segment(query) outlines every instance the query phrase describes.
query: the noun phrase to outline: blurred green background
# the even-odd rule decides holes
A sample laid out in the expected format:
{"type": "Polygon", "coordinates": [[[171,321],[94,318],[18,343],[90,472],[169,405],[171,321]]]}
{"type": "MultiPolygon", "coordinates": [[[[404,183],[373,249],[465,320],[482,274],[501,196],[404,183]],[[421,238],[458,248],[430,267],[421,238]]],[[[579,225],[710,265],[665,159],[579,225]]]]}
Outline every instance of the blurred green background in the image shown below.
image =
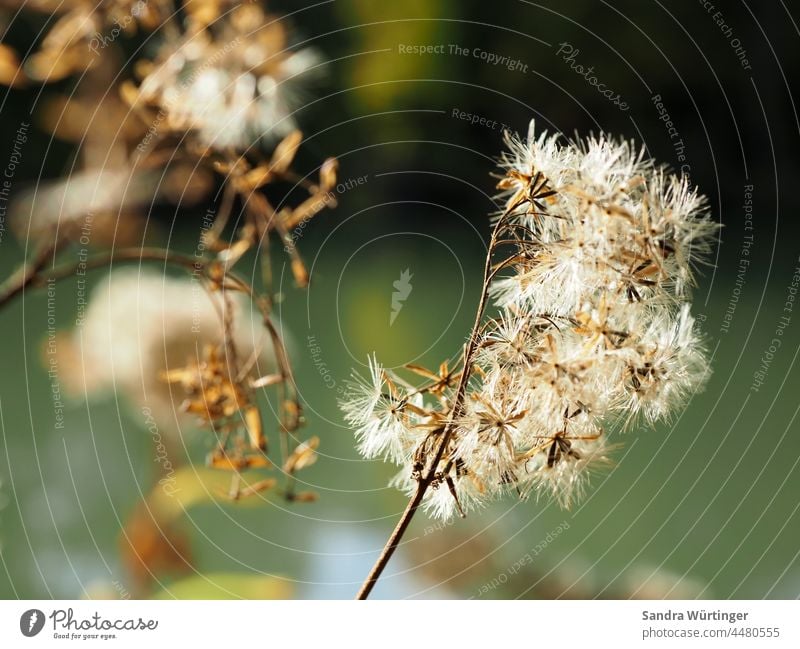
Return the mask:
{"type": "MultiPolygon", "coordinates": [[[[192,467],[213,484],[201,461],[210,444],[202,432],[184,434],[182,489],[173,522],[190,563],[139,582],[121,556],[119,534],[157,478],[151,435],[123,394],[67,403],[63,429],[57,429],[41,350],[47,333],[47,296],[33,291],[0,313],[0,558],[0,596],[24,598],[106,596],[339,598],[353,596],[406,503],[402,495],[386,486],[394,468],[360,460],[336,406],[342,384],[374,352],[389,367],[411,362],[435,366],[458,353],[472,320],[478,293],[495,180],[489,175],[502,148],[502,131],[452,117],[457,109],[524,131],[531,117],[543,128],[571,134],[605,131],[644,142],[651,155],[678,168],[682,162],[651,98],[659,94],[680,134],[692,180],[708,195],[714,213],[725,224],[714,266],[704,269],[694,302],[713,352],[714,377],[671,426],[624,435],[615,468],[595,480],[587,498],[570,512],[548,502],[504,502],[446,526],[419,515],[375,593],[378,597],[644,597],[793,598],[800,594],[800,429],[798,422],[800,312],[794,313],[758,392],[750,388],[777,329],[800,253],[796,208],[798,118],[790,90],[798,81],[796,10],[774,1],[722,7],[729,37],[702,3],[676,2],[375,2],[338,0],[328,3],[269,3],[272,10],[293,14],[297,40],[317,49],[329,63],[296,116],[307,138],[300,162],[310,170],[326,156],[339,157],[341,182],[364,176],[367,181],[340,194],[338,207],[313,219],[298,242],[314,278],[307,292],[294,288],[286,268],[276,267],[285,298],[279,306],[308,419],[307,431],[321,437],[320,460],[300,476],[321,498],[314,504],[269,503],[237,505],[199,497],[192,467]],[[556,51],[565,43],[631,106],[624,112],[596,92],[556,51]],[[722,326],[735,290],[743,241],[754,235],[749,267],[728,329],[722,326]],[[390,326],[392,286],[406,268],[413,274],[411,294],[390,326]],[[474,48],[519,60],[525,71],[496,66],[472,54],[474,48]],[[446,54],[402,55],[400,45],[445,45],[446,54]],[[753,184],[753,232],[745,231],[744,186],[753,184]],[[746,51],[750,70],[744,68],[730,42],[735,37],[746,51]],[[449,54],[451,43],[468,49],[468,56],[449,54]]],[[[21,121],[34,123],[14,180],[14,191],[64,172],[73,150],[35,127],[39,88],[12,91],[3,98],[3,133],[10,143],[21,121]]],[[[155,214],[162,237],[173,228],[170,246],[191,252],[196,244],[202,207],[155,214]]],[[[6,229],[0,242],[0,275],[7,276],[23,257],[23,245],[6,229]]],[[[72,326],[75,284],[59,284],[58,327],[72,326]]],[[[17,46],[34,37],[38,22],[20,19],[6,37],[17,46]]],[[[250,260],[242,274],[258,273],[250,260]]]]}

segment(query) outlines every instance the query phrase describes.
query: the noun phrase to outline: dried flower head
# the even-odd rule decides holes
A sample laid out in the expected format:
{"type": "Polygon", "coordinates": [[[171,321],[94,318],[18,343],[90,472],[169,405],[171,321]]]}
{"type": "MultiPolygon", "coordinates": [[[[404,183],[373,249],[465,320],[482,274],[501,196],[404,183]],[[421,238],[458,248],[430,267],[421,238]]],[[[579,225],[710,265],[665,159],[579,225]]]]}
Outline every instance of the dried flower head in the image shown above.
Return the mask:
{"type": "Polygon", "coordinates": [[[433,381],[416,388],[390,376],[372,359],[371,380],[354,383],[342,404],[346,419],[355,429],[364,457],[383,457],[403,467],[394,484],[410,494],[424,490],[423,505],[436,516],[446,518],[469,510],[505,493],[551,495],[566,508],[581,494],[593,469],[608,463],[607,430],[620,421],[629,427],[640,421],[650,425],[673,414],[701,387],[709,371],[702,341],[689,310],[695,265],[709,252],[717,225],[708,218],[705,200],[682,178],[672,176],[629,143],[599,137],[576,143],[563,142],[558,135],[535,134],[533,122],[526,140],[508,136],[509,151],[500,158],[504,174],[498,185],[504,209],[495,220],[478,320],[466,347],[458,380],[441,382],[433,373],[410,367],[433,381]],[[501,315],[480,323],[487,296],[493,297],[501,315]]]}
{"type": "Polygon", "coordinates": [[[412,451],[420,432],[414,429],[421,421],[417,413],[422,401],[422,394],[412,394],[408,385],[403,383],[380,365],[372,356],[369,360],[370,377],[365,379],[357,375],[348,383],[349,399],[342,404],[346,421],[356,429],[356,435],[359,442],[359,451],[368,459],[380,457],[399,463],[412,451]]]}
{"type": "Polygon", "coordinates": [[[139,65],[145,75],[133,100],[154,108],[164,117],[165,127],[173,131],[195,131],[203,144],[219,149],[248,147],[263,137],[272,138],[285,135],[294,128],[291,112],[298,94],[296,78],[310,70],[318,60],[311,50],[290,51],[285,23],[275,16],[267,15],[257,4],[241,4],[207,25],[200,14],[190,14],[188,31],[177,42],[165,41],[154,61],[139,65]]]}

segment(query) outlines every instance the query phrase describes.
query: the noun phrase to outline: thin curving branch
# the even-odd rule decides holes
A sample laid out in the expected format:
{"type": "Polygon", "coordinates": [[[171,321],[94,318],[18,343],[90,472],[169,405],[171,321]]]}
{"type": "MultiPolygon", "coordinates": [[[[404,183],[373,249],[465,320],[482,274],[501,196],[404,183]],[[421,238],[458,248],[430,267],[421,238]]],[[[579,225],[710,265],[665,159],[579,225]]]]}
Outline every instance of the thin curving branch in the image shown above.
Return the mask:
{"type": "Polygon", "coordinates": [[[493,276],[492,261],[495,251],[499,244],[498,237],[503,228],[508,213],[504,213],[498,220],[492,232],[485,262],[482,290],[473,326],[463,356],[463,366],[453,405],[436,452],[427,470],[418,482],[417,488],[373,567],[358,592],[356,599],[363,600],[367,599],[400,543],[427,491],[436,477],[438,467],[455,428],[455,422],[461,413],[467,388],[472,372],[472,361],[477,347],[481,325],[486,307],[491,280],[493,276]]]}

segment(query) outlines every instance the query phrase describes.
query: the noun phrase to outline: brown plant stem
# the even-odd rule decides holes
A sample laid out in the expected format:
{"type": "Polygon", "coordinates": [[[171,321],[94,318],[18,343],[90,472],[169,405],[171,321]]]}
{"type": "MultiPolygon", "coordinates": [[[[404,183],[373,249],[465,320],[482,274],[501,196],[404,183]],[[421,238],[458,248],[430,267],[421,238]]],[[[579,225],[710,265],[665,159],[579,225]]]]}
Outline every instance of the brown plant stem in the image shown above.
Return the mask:
{"type": "Polygon", "coordinates": [[[80,263],[68,264],[52,268],[45,276],[44,272],[47,260],[55,251],[55,246],[47,246],[38,253],[34,261],[21,267],[0,286],[0,309],[24,292],[27,287],[40,287],[46,279],[58,280],[73,276],[79,268],[89,270],[108,266],[115,261],[161,261],[192,270],[203,267],[204,264],[193,257],[163,249],[153,248],[124,248],[111,252],[95,255],[80,263]]]}
{"type": "Polygon", "coordinates": [[[57,253],[57,242],[42,247],[36,252],[32,261],[21,266],[0,286],[0,308],[6,303],[12,301],[15,297],[23,292],[30,285],[35,283],[41,272],[47,264],[48,259],[52,258],[57,253]]]}
{"type": "Polygon", "coordinates": [[[367,599],[400,543],[427,491],[437,474],[437,469],[452,435],[455,420],[461,413],[471,373],[472,360],[477,347],[481,325],[486,307],[490,282],[493,276],[492,263],[493,255],[498,244],[498,236],[504,226],[507,213],[504,213],[495,225],[491,235],[485,262],[482,290],[473,326],[463,356],[463,368],[449,417],[442,433],[442,437],[433,460],[425,473],[419,480],[415,491],[401,517],[386,543],[381,553],[358,592],[356,599],[361,600],[367,599]]]}
{"type": "MultiPolygon", "coordinates": [[[[49,246],[38,253],[34,261],[22,267],[0,286],[0,309],[23,292],[26,287],[39,287],[47,280],[59,280],[74,276],[78,268],[89,270],[110,266],[115,262],[146,261],[159,261],[179,267],[192,272],[205,271],[215,261],[208,259],[201,259],[185,254],[159,248],[124,248],[95,255],[79,263],[66,264],[53,268],[45,275],[43,271],[47,260],[55,251],[54,246],[49,246]]],[[[268,309],[252,287],[239,277],[230,271],[225,271],[225,279],[229,282],[228,286],[242,291],[254,301],[261,312],[264,325],[276,350],[277,361],[283,382],[287,383],[292,397],[296,394],[296,388],[287,353],[281,337],[270,316],[268,309]]]]}

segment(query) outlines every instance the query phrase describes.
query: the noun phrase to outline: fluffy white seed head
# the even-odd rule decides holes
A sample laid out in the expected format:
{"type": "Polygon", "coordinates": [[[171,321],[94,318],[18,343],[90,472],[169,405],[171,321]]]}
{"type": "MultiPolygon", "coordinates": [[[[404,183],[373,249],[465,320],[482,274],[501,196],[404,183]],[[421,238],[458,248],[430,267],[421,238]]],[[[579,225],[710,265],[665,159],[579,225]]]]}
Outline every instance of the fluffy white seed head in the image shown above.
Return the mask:
{"type": "Polygon", "coordinates": [[[492,256],[505,270],[487,288],[500,312],[479,329],[475,353],[468,361],[469,380],[461,400],[451,373],[422,373],[433,381],[412,390],[391,379],[371,360],[372,381],[358,383],[342,405],[347,421],[354,427],[365,457],[386,457],[403,468],[393,483],[410,494],[438,459],[423,505],[434,515],[445,518],[474,508],[505,493],[548,495],[567,508],[581,495],[594,468],[608,464],[607,431],[620,422],[630,427],[639,422],[651,425],[678,412],[710,374],[703,343],[689,309],[695,267],[706,259],[718,227],[708,216],[705,199],[682,178],[671,175],[632,143],[598,136],[579,143],[565,142],[558,135],[536,134],[532,123],[526,140],[511,136],[500,163],[505,175],[499,184],[503,211],[497,219],[492,256]]]}
{"type": "Polygon", "coordinates": [[[378,362],[373,355],[369,360],[369,376],[365,378],[354,372],[353,380],[348,382],[346,396],[340,403],[347,423],[354,428],[359,445],[359,451],[366,459],[380,458],[397,463],[402,462],[409,454],[418,433],[413,429],[420,418],[411,411],[417,405],[421,405],[422,395],[410,395],[397,378],[393,378],[378,362]]]}

